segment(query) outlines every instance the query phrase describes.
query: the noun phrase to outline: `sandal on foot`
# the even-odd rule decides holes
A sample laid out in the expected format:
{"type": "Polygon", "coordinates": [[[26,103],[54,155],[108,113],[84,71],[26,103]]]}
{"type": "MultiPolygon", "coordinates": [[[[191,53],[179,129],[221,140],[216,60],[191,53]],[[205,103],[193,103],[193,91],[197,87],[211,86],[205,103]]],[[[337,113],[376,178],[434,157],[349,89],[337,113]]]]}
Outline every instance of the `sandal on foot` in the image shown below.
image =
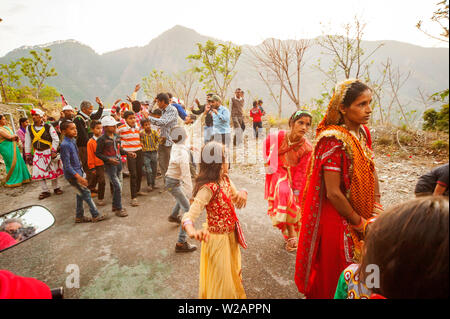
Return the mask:
{"type": "Polygon", "coordinates": [[[82,216],[84,217],[78,218],[79,217],[75,218],[75,223],[85,223],[92,222],[92,218],[87,216],[82,216]]]}
{"type": "Polygon", "coordinates": [[[128,214],[125,209],[121,208],[123,209],[119,209],[115,210],[115,212],[116,216],[121,217],[127,217],[128,215],[128,214]]]}
{"type": "Polygon", "coordinates": [[[42,192],[39,196],[39,200],[41,200],[51,196],[51,193],[49,192],[42,192]]]}
{"type": "Polygon", "coordinates": [[[93,217],[92,220],[93,223],[95,223],[106,219],[108,217],[105,215],[98,215],[97,217],[93,217]]]}
{"type": "Polygon", "coordinates": [[[59,188],[55,189],[54,188],[54,192],[56,195],[60,195],[63,194],[63,191],[59,188]]]}
{"type": "Polygon", "coordinates": [[[290,252],[298,250],[297,249],[297,245],[296,238],[292,237],[292,238],[287,239],[285,249],[290,252]]]}

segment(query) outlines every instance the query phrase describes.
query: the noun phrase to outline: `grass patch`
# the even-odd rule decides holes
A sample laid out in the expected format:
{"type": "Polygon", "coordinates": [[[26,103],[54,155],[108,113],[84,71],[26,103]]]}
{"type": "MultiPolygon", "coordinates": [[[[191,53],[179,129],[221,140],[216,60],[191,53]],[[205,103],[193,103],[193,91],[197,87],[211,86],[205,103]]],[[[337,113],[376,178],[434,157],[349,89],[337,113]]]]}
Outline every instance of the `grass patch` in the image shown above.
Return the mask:
{"type": "Polygon", "coordinates": [[[141,262],[134,266],[121,266],[114,262],[114,263],[104,267],[90,285],[81,289],[81,298],[94,299],[119,299],[124,298],[129,299],[140,298],[138,299],[173,298],[173,293],[167,286],[165,282],[172,271],[170,265],[158,262],[148,264],[141,262]]]}

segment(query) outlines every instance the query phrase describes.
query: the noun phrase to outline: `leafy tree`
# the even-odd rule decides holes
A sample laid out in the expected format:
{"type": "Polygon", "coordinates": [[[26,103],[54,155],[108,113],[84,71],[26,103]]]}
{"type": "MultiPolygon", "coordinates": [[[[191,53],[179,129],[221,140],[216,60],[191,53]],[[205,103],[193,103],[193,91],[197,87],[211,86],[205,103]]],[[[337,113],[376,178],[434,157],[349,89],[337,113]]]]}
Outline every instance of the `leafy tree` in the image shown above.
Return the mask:
{"type": "Polygon", "coordinates": [[[12,61],[8,64],[0,64],[0,85],[5,102],[11,99],[15,94],[16,89],[21,85],[20,80],[21,76],[17,72],[17,67],[21,65],[20,61],[12,61]]]}
{"type": "Polygon", "coordinates": [[[169,76],[164,73],[164,71],[153,69],[148,76],[142,79],[143,87],[144,92],[147,97],[152,99],[155,98],[158,93],[168,92],[170,88],[170,81],[172,81],[169,76]]]}
{"type": "Polygon", "coordinates": [[[423,118],[424,122],[423,127],[424,130],[432,131],[436,130],[440,131],[449,132],[449,105],[448,101],[449,91],[448,89],[444,90],[444,91],[436,93],[431,96],[431,99],[434,99],[443,103],[439,112],[434,109],[430,109],[424,112],[423,118]]]}
{"type": "Polygon", "coordinates": [[[212,91],[221,97],[222,101],[225,99],[229,87],[236,73],[234,70],[242,52],[242,48],[239,46],[235,46],[231,43],[223,44],[216,44],[209,39],[205,44],[197,43],[198,52],[187,57],[188,60],[193,63],[197,62],[199,64],[194,67],[195,72],[199,73],[200,77],[199,81],[204,84],[203,90],[212,91]]]}
{"type": "Polygon", "coordinates": [[[40,92],[44,85],[44,81],[48,78],[58,75],[54,68],[49,65],[52,58],[50,54],[50,48],[44,48],[43,51],[39,51],[33,50],[30,51],[31,58],[27,57],[20,58],[22,65],[21,70],[25,77],[27,77],[31,85],[36,89],[35,96],[38,100],[40,97],[40,92]]]}

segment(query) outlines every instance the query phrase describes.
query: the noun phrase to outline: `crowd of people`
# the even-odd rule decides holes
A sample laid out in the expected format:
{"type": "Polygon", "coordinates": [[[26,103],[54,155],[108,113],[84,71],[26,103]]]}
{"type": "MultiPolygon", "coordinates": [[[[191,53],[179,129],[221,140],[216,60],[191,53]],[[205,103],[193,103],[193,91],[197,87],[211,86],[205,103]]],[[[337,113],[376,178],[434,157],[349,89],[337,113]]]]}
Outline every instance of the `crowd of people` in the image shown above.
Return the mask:
{"type": "MultiPolygon", "coordinates": [[[[287,252],[296,252],[295,281],[299,291],[308,298],[421,298],[448,297],[448,198],[440,195],[448,195],[448,163],[423,176],[417,184],[415,200],[384,211],[368,123],[371,115],[372,89],[360,80],[349,79],[337,84],[325,115],[317,128],[314,142],[305,137],[312,124],[312,114],[304,108],[294,112],[289,119],[289,129],[267,135],[263,143],[266,177],[264,198],[268,201],[268,214],[274,227],[281,231],[287,252]],[[379,285],[365,285],[372,274],[369,269],[373,265],[379,267],[379,285]]],[[[66,104],[58,121],[46,122],[44,111],[32,109],[32,124],[27,126],[27,119],[21,119],[20,135],[14,135],[6,125],[4,117],[0,117],[0,149],[5,161],[8,173],[6,186],[17,186],[32,180],[39,180],[42,188],[39,199],[51,196],[46,180],[51,180],[54,194],[62,194],[57,178],[62,174],[76,191],[76,223],[99,222],[108,218],[96,207],[105,205],[106,176],[110,185],[112,211],[120,218],[129,214],[123,204],[123,167],[128,171],[130,183],[130,206],[140,206],[138,198],[158,189],[157,179],[162,178],[164,187],[176,201],[167,221],[180,224],[175,252],[193,252],[198,248],[187,241],[188,237],[201,241],[199,285],[199,298],[246,298],[243,282],[240,247],[246,248],[247,244],[236,211],[247,204],[247,189],[237,188],[229,177],[231,144],[240,145],[243,141],[245,100],[243,91],[238,88],[226,107],[219,96],[213,93],[207,94],[205,105],[196,99],[196,107],[187,108],[169,93],[159,93],[152,102],[136,100],[138,84],[127,103],[117,99],[112,108],[111,115],[103,116],[104,103],[97,97],[98,110],[94,113],[91,102],[83,101],[77,114],[66,104]],[[190,142],[193,122],[203,126],[203,146],[198,151],[190,142]],[[200,230],[194,224],[204,209],[208,217],[200,230]],[[25,156],[19,156],[18,140],[23,140],[25,156]],[[83,202],[87,202],[92,218],[84,215],[83,202]],[[145,174],[147,185],[146,191],[140,188],[145,174]],[[194,160],[196,152],[201,155],[199,163],[194,160]],[[31,177],[25,162],[32,166],[31,177]]],[[[250,111],[255,139],[261,136],[264,111],[261,101],[254,101],[250,111]]]]}

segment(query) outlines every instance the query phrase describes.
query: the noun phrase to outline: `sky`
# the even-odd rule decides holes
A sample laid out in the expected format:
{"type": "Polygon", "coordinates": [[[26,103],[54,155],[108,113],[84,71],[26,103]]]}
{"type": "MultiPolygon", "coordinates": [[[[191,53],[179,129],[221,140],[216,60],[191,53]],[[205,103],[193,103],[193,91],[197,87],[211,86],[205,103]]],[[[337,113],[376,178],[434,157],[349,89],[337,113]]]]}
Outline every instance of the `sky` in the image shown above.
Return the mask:
{"type": "Polygon", "coordinates": [[[416,29],[415,25],[420,19],[425,21],[424,26],[434,34],[438,34],[440,30],[429,20],[439,0],[302,0],[189,0],[125,0],[0,0],[0,7],[0,51],[0,56],[4,56],[7,52],[24,45],[38,45],[60,40],[74,39],[91,47],[99,54],[126,47],[143,46],[162,33],[176,25],[181,25],[195,30],[201,34],[241,45],[246,44],[255,45],[270,37],[285,39],[313,38],[324,33],[339,33],[343,24],[351,21],[356,14],[366,24],[364,40],[395,40],[427,47],[448,47],[448,44],[431,39],[416,29]]]}

